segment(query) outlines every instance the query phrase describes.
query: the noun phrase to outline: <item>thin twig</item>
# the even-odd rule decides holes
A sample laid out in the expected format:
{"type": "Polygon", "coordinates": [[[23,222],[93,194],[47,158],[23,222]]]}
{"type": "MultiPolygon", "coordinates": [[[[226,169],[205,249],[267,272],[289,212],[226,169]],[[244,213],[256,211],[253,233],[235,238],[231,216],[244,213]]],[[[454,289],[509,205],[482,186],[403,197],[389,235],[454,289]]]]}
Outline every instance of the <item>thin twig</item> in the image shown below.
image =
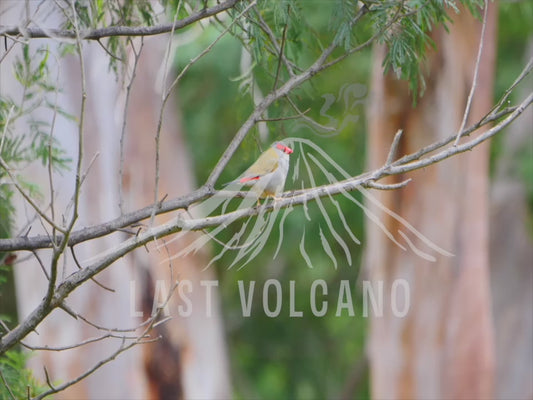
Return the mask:
{"type": "Polygon", "coordinates": [[[474,94],[477,86],[478,75],[480,67],[480,63],[482,55],[485,38],[485,32],[486,28],[489,5],[489,1],[485,0],[484,14],[483,19],[479,45],[476,61],[471,89],[469,94],[465,108],[462,122],[458,131],[457,136],[454,142],[454,146],[457,146],[461,138],[461,134],[465,128],[468,117],[469,116],[474,94]]]}
{"type": "Polygon", "coordinates": [[[108,332],[114,332],[119,333],[134,332],[150,324],[151,320],[151,316],[144,321],[138,325],[132,328],[111,328],[102,326],[91,321],[89,319],[78,313],[77,315],[79,319],[80,319],[87,324],[92,327],[98,330],[108,332]]]}
{"type": "MultiPolygon", "coordinates": [[[[366,41],[359,45],[347,51],[342,55],[324,65],[324,68],[328,68],[339,63],[349,56],[355,53],[359,52],[369,46],[375,41],[379,38],[397,22],[401,17],[405,17],[407,15],[401,13],[402,7],[398,7],[396,12],[391,19],[382,29],[377,32],[366,41]]],[[[369,12],[369,8],[364,4],[360,9],[356,18],[358,19],[362,18],[365,14],[369,12]]]]}
{"type": "Polygon", "coordinates": [[[55,392],[56,390],[56,389],[53,385],[50,378],[49,374],[46,367],[44,365],[43,367],[45,375],[46,382],[48,386],[51,390],[55,392]]]}
{"type": "MultiPolygon", "coordinates": [[[[100,153],[96,152],[91,159],[85,171],[82,175],[80,181],[80,190],[93,165],[97,158],[99,157],[100,153]]],[[[75,198],[74,193],[71,197],[70,201],[65,209],[65,213],[71,212],[70,211],[70,209],[74,207],[75,198]]]]}
{"type": "MultiPolygon", "coordinates": [[[[0,65],[4,59],[15,46],[17,43],[21,43],[27,46],[28,42],[27,40],[23,41],[19,40],[17,37],[21,35],[14,36],[6,34],[4,38],[7,44],[7,38],[12,39],[13,43],[9,46],[9,48],[6,47],[4,54],[0,57],[0,65]]],[[[40,10],[41,6],[43,5],[44,1],[41,1],[35,9],[35,10],[32,17],[27,19],[24,23],[21,28],[22,31],[26,32],[28,28],[29,25],[40,10]]]]}
{"type": "MultiPolygon", "coordinates": [[[[96,40],[97,42],[106,53],[112,58],[118,61],[123,62],[124,62],[124,60],[110,52],[101,41],[100,38],[96,40]]],[[[127,38],[130,40],[131,40],[131,38],[127,38]]]]}
{"type": "Polygon", "coordinates": [[[0,320],[0,325],[3,327],[6,332],[10,332],[10,329],[9,328],[1,318],[0,320]]]}
{"type": "Polygon", "coordinates": [[[134,59],[132,69],[132,74],[129,82],[126,88],[125,102],[122,117],[123,118],[119,144],[120,148],[119,165],[119,189],[118,187],[119,195],[119,208],[121,215],[124,213],[123,184],[124,164],[124,141],[126,133],[126,128],[129,105],[131,90],[136,74],[138,64],[144,43],[144,38],[141,39],[140,47],[138,51],[136,51],[133,41],[130,37],[128,40],[134,54],[134,59]]]}
{"type": "Polygon", "coordinates": [[[395,135],[389,151],[389,153],[385,165],[389,165],[393,162],[394,158],[397,154],[397,152],[400,140],[403,133],[403,129],[399,129],[395,135]]]}
{"type": "MultiPolygon", "coordinates": [[[[281,67],[282,63],[286,40],[286,36],[288,27],[288,19],[283,29],[282,35],[282,39],[280,48],[279,53],[277,68],[274,83],[272,89],[273,90],[275,90],[277,86],[279,77],[281,71],[281,67]]],[[[290,5],[288,5],[287,8],[287,13],[290,14],[290,5]]]]}
{"type": "MultiPolygon", "coordinates": [[[[36,400],[40,400],[52,394],[62,391],[86,378],[88,376],[95,372],[99,368],[113,360],[120,354],[138,344],[140,343],[136,341],[126,346],[122,343],[118,350],[114,351],[111,355],[101,360],[92,367],[74,379],[54,388],[50,383],[49,383],[50,389],[34,398],[36,400]]],[[[47,382],[49,382],[49,378],[47,375],[47,382]]]]}
{"type": "MultiPolygon", "coordinates": [[[[156,212],[161,202],[159,199],[160,166],[160,140],[165,107],[171,93],[171,88],[165,90],[164,87],[167,82],[168,75],[170,68],[169,62],[172,48],[172,39],[174,35],[174,31],[173,29],[167,41],[167,45],[164,57],[164,72],[162,82],[163,90],[161,90],[162,96],[161,104],[159,114],[158,122],[155,135],[155,165],[154,188],[154,205],[150,220],[150,226],[154,223],[156,212]]],[[[180,0],[178,3],[177,9],[175,15],[175,19],[174,23],[176,22],[180,9],[184,2],[180,0]]]]}
{"type": "Polygon", "coordinates": [[[139,336],[132,336],[118,335],[109,333],[104,335],[92,338],[87,339],[80,342],[69,345],[59,346],[47,346],[49,345],[41,346],[35,346],[27,344],[21,341],[20,344],[24,347],[32,351],[49,351],[60,352],[74,349],[85,346],[85,345],[105,340],[111,338],[129,340],[137,340],[139,336]]]}
{"type": "MultiPolygon", "coordinates": [[[[16,40],[15,38],[8,48],[6,48],[4,52],[0,58],[0,64],[2,63],[5,58],[15,46],[18,42],[17,38],[16,40]]],[[[4,38],[7,43],[7,38],[10,38],[11,40],[11,36],[9,35],[5,35],[4,38]]]]}
{"type": "MultiPolygon", "coordinates": [[[[78,260],[74,249],[74,246],[70,246],[71,254],[75,263],[79,270],[83,269],[78,260]]],[[[116,291],[113,289],[108,287],[96,280],[96,278],[91,278],[92,281],[103,289],[113,293],[116,291]]]]}
{"type": "Polygon", "coordinates": [[[526,108],[530,106],[533,101],[533,93],[531,93],[509,116],[495,126],[479,135],[475,138],[461,145],[454,146],[444,149],[438,153],[419,160],[407,163],[401,163],[402,159],[398,160],[389,167],[389,172],[392,174],[399,174],[417,169],[423,168],[460,153],[462,153],[470,150],[481,143],[489,139],[506,127],[520,115],[521,115],[526,108]]]}
{"type": "Polygon", "coordinates": [[[27,203],[31,205],[31,206],[42,219],[43,219],[51,226],[55,229],[64,234],[66,231],[54,223],[39,207],[24,190],[19,184],[13,174],[11,173],[10,168],[0,155],[0,165],[6,172],[17,190],[22,196],[27,203]]]}
{"type": "Polygon", "coordinates": [[[45,267],[43,262],[39,256],[36,250],[32,250],[32,252],[34,256],[37,260],[44,274],[48,281],[50,280],[50,276],[47,271],[45,267]]]}
{"type": "Polygon", "coordinates": [[[273,122],[290,120],[299,119],[311,110],[311,108],[309,108],[304,111],[296,115],[286,117],[268,118],[260,118],[256,120],[259,122],[273,122]]]}
{"type": "Polygon", "coordinates": [[[1,369],[0,370],[0,378],[2,379],[3,383],[7,390],[10,396],[13,400],[16,400],[16,398],[13,393],[5,378],[1,369]]]}
{"type": "Polygon", "coordinates": [[[515,80],[512,85],[508,88],[506,90],[500,99],[486,116],[489,117],[493,115],[496,111],[500,110],[500,108],[503,104],[508,98],[512,92],[520,83],[533,69],[533,57],[531,57],[527,64],[519,75],[515,80]]]}
{"type": "Polygon", "coordinates": [[[76,320],[78,319],[78,315],[71,307],[67,305],[65,301],[62,301],[61,304],[58,305],[58,309],[59,308],[65,312],[74,319],[76,320]]]}
{"type": "Polygon", "coordinates": [[[316,128],[321,130],[323,131],[336,133],[337,132],[337,128],[330,126],[326,126],[319,123],[313,119],[305,115],[304,115],[307,111],[302,112],[299,109],[292,99],[291,100],[290,96],[286,96],[286,98],[289,103],[293,109],[297,112],[299,117],[308,122],[316,128]]]}
{"type": "MultiPolygon", "coordinates": [[[[60,74],[61,70],[59,60],[56,60],[58,67],[56,81],[55,95],[52,122],[50,128],[49,140],[48,145],[48,176],[50,195],[50,208],[51,220],[55,221],[54,191],[53,176],[53,142],[55,125],[58,112],[57,103],[59,88],[59,82],[60,74]]],[[[53,227],[52,232],[53,241],[56,242],[56,231],[53,227]]]]}
{"type": "Polygon", "coordinates": [[[408,179],[398,183],[392,184],[381,184],[370,180],[360,186],[362,186],[368,188],[376,189],[381,190],[396,190],[404,187],[408,185],[412,180],[411,178],[408,179]]]}
{"type": "Polygon", "coordinates": [[[34,398],[36,400],[40,400],[52,394],[62,391],[86,378],[100,368],[116,358],[116,357],[135,346],[141,344],[153,343],[154,342],[160,340],[160,337],[156,337],[152,339],[147,339],[149,333],[153,328],[159,314],[159,310],[154,316],[151,322],[139,336],[130,343],[126,345],[126,341],[125,337],[122,337],[122,342],[118,349],[107,357],[99,361],[93,366],[77,377],[53,389],[51,389],[34,398]]]}
{"type": "Polygon", "coordinates": [[[0,140],[0,155],[2,154],[3,150],[4,143],[7,132],[7,129],[10,123],[10,121],[15,105],[13,104],[10,108],[8,112],[8,114],[5,121],[4,128],[2,132],[2,136],[0,140]]]}
{"type": "MultiPolygon", "coordinates": [[[[260,11],[255,7],[256,14],[258,18],[258,22],[257,25],[266,33],[270,40],[273,46],[276,53],[280,58],[283,62],[288,72],[291,77],[295,75],[294,70],[297,67],[288,60],[282,48],[278,43],[276,37],[274,33],[270,27],[266,22],[263,17],[260,11]]],[[[284,36],[286,32],[284,28],[284,36]]]]}

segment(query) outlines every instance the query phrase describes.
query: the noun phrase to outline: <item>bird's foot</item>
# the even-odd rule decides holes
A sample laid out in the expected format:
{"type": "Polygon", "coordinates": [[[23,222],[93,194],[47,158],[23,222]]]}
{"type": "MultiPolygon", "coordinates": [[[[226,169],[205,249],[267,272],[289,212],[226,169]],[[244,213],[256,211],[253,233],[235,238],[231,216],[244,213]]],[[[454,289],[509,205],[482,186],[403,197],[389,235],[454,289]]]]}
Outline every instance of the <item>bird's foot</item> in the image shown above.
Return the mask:
{"type": "Polygon", "coordinates": [[[276,209],[277,207],[278,202],[279,202],[284,199],[282,198],[284,197],[272,196],[273,202],[273,208],[276,209]]]}

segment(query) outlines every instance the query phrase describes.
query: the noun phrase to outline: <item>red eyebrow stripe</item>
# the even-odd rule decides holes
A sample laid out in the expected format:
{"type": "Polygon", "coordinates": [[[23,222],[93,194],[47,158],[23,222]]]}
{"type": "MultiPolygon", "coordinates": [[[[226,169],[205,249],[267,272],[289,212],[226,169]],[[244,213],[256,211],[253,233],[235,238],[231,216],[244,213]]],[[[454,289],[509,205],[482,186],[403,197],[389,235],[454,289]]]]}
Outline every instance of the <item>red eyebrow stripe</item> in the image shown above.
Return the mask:
{"type": "Polygon", "coordinates": [[[239,182],[242,183],[246,183],[246,182],[254,180],[257,180],[261,177],[257,176],[254,176],[256,177],[247,177],[241,178],[239,182]]]}
{"type": "Polygon", "coordinates": [[[293,151],[290,147],[286,146],[281,143],[279,143],[275,146],[280,150],[288,154],[291,154],[293,151]]]}

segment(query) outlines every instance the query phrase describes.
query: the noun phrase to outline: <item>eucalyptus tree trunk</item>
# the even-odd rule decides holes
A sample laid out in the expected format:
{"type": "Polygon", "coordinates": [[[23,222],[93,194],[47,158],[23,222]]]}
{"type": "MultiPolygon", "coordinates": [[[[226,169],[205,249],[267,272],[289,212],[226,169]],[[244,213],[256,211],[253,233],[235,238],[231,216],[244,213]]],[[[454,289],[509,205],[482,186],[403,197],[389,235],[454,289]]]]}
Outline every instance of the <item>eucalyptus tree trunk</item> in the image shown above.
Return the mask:
{"type": "MultiPolygon", "coordinates": [[[[380,210],[375,210],[387,228],[407,250],[402,250],[387,238],[374,223],[368,223],[366,262],[370,280],[383,282],[386,305],[390,305],[391,288],[395,279],[406,279],[410,292],[410,309],[404,317],[394,315],[392,307],[385,307],[383,316],[374,315],[371,320],[369,350],[372,396],[377,399],[480,399],[493,397],[494,345],[489,282],[489,224],[488,219],[489,147],[486,143],[467,154],[460,155],[409,175],[414,181],[401,190],[374,193],[383,204],[404,218],[426,237],[442,248],[454,254],[451,258],[435,253],[436,261],[432,262],[416,254],[398,233],[399,223],[380,210]]],[[[439,29],[432,34],[439,51],[430,53],[428,64],[427,89],[415,108],[406,86],[390,75],[383,76],[382,65],[385,49],[377,46],[375,53],[368,144],[368,169],[374,169],[385,162],[394,135],[399,128],[404,130],[398,156],[408,154],[457,132],[460,127],[473,79],[482,24],[463,9],[459,15],[454,14],[450,32],[439,29]]],[[[477,85],[467,123],[481,117],[491,109],[495,51],[496,11],[491,2],[477,85]]],[[[425,244],[417,237],[408,234],[408,238],[416,247],[424,249],[425,244]]],[[[396,177],[394,181],[401,181],[407,177],[396,177]]]]}
{"type": "MultiPolygon", "coordinates": [[[[163,309],[163,316],[171,316],[171,320],[157,328],[162,337],[161,342],[144,347],[144,364],[148,379],[148,396],[153,399],[182,398],[192,399],[215,398],[230,398],[229,365],[227,358],[219,301],[216,276],[212,269],[203,270],[210,258],[206,249],[190,255],[168,260],[194,239],[195,233],[189,233],[176,241],[162,240],[149,247],[150,252],[136,250],[132,256],[132,263],[139,268],[137,278],[143,298],[140,308],[146,318],[161,303],[176,281],[184,283],[183,290],[176,290],[167,307],[163,309]],[[190,300],[191,308],[186,304],[190,300]]],[[[161,68],[167,37],[161,37],[153,41],[148,38],[137,72],[137,78],[131,93],[130,110],[128,116],[128,135],[125,147],[125,176],[124,183],[125,203],[128,209],[140,208],[154,201],[154,186],[156,145],[154,140],[162,98],[157,78],[162,76],[161,68]]],[[[192,165],[182,131],[178,108],[173,95],[166,105],[160,138],[159,201],[165,197],[172,198],[189,193],[195,188],[192,165]]],[[[155,221],[163,222],[176,215],[169,215],[155,221]]]]}

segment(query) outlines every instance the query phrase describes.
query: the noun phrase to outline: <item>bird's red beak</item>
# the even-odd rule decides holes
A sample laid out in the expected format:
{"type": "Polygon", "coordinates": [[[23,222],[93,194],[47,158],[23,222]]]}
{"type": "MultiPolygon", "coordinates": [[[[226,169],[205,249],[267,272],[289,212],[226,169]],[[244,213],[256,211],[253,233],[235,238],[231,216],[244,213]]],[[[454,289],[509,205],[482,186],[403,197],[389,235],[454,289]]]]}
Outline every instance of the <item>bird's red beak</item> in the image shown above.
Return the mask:
{"type": "Polygon", "coordinates": [[[282,150],[284,153],[289,154],[293,153],[293,149],[289,148],[291,147],[286,146],[281,143],[278,143],[276,147],[280,150],[282,150]]]}

